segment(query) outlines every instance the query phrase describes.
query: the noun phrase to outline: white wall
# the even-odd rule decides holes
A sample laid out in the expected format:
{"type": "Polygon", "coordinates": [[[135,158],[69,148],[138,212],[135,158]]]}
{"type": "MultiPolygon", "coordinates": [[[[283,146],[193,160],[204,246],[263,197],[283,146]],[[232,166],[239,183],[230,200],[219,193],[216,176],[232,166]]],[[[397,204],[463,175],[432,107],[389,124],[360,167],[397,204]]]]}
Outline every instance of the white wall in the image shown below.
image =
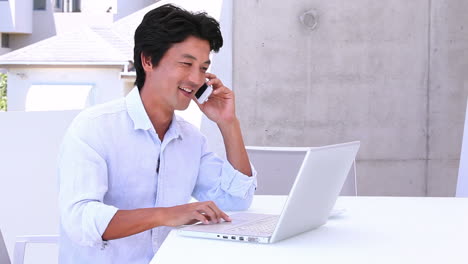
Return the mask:
{"type": "Polygon", "coordinates": [[[13,11],[11,8],[11,3],[13,2],[5,1],[0,1],[0,32],[10,32],[14,31],[14,20],[13,11]]]}
{"type": "MultiPolygon", "coordinates": [[[[111,7],[110,13],[115,13],[117,0],[101,0],[97,1],[93,0],[81,0],[81,12],[84,13],[106,13],[111,7]]],[[[130,2],[134,2],[132,1],[127,1],[130,2]]]]}
{"type": "MultiPolygon", "coordinates": [[[[29,14],[20,16],[25,20],[28,20],[30,24],[29,34],[12,34],[10,37],[10,47],[15,50],[56,35],[65,32],[78,28],[88,26],[98,26],[96,27],[110,26],[113,21],[113,14],[105,12],[103,5],[100,1],[95,1],[89,0],[82,3],[85,9],[81,12],[73,13],[64,13],[60,12],[54,13],[53,0],[47,1],[46,4],[46,10],[36,10],[32,11],[32,0],[30,1],[20,1],[30,3],[29,10],[29,14]]],[[[1,7],[2,3],[9,3],[7,2],[0,2],[0,29],[3,27],[2,23],[6,19],[2,17],[3,12],[1,7]]]]}
{"type": "Polygon", "coordinates": [[[109,101],[123,96],[124,86],[124,82],[120,78],[121,67],[109,68],[93,68],[89,67],[73,68],[69,67],[59,68],[18,68],[8,68],[8,111],[25,111],[25,103],[28,91],[31,85],[36,84],[94,84],[94,103],[97,104],[109,101]]]}
{"type": "Polygon", "coordinates": [[[32,1],[16,0],[10,0],[8,1],[0,1],[0,32],[19,33],[32,33],[32,1]]]}
{"type": "MultiPolygon", "coordinates": [[[[10,35],[10,47],[14,50],[18,49],[39,41],[50,37],[56,34],[55,26],[56,24],[54,18],[53,7],[51,1],[46,1],[46,10],[35,10],[29,13],[25,19],[29,19],[32,27],[32,29],[28,32],[32,34],[14,34],[10,35]]],[[[30,2],[30,10],[33,10],[32,0],[22,2],[30,2]]]]}
{"type": "Polygon", "coordinates": [[[117,1],[116,8],[116,12],[117,12],[114,17],[114,20],[117,20],[129,15],[143,8],[152,4],[158,0],[134,0],[130,1],[126,0],[115,0],[117,1]]]}
{"type": "MultiPolygon", "coordinates": [[[[70,122],[79,111],[61,111],[59,112],[0,112],[0,137],[1,141],[0,148],[0,225],[10,257],[13,255],[13,249],[16,236],[23,235],[33,235],[58,234],[59,229],[58,196],[56,169],[56,159],[63,135],[70,122]]],[[[25,263],[56,263],[57,245],[38,246],[27,247],[25,263]]]]}
{"type": "Polygon", "coordinates": [[[32,19],[31,15],[33,7],[32,1],[17,0],[13,2],[15,6],[14,9],[15,32],[22,33],[31,33],[32,31],[32,19]]]}

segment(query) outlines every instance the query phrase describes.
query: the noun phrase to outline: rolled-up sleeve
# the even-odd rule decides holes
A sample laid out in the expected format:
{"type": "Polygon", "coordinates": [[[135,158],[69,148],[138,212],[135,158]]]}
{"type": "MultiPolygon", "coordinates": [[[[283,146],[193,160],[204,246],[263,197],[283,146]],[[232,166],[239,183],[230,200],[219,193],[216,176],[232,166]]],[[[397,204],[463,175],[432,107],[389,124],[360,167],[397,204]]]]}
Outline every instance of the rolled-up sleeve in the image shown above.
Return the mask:
{"type": "Polygon", "coordinates": [[[257,184],[257,172],[251,163],[252,176],[248,176],[235,169],[229,162],[220,158],[212,152],[207,151],[206,139],[203,143],[199,174],[197,180],[193,195],[197,200],[202,201],[213,200],[221,209],[230,211],[241,210],[245,210],[250,207],[257,184]]]}
{"type": "Polygon", "coordinates": [[[241,198],[242,199],[246,199],[250,197],[253,193],[257,185],[256,176],[256,172],[254,168],[251,163],[251,168],[253,175],[249,177],[244,174],[233,168],[229,162],[223,161],[222,165],[221,178],[221,186],[220,184],[221,189],[235,197],[241,198]]]}
{"type": "Polygon", "coordinates": [[[100,246],[102,243],[102,236],[112,218],[119,208],[102,203],[108,188],[107,166],[105,161],[93,147],[84,139],[80,135],[79,130],[76,124],[72,124],[63,141],[58,159],[59,193],[59,202],[62,227],[71,240],[83,246],[100,246]]]}

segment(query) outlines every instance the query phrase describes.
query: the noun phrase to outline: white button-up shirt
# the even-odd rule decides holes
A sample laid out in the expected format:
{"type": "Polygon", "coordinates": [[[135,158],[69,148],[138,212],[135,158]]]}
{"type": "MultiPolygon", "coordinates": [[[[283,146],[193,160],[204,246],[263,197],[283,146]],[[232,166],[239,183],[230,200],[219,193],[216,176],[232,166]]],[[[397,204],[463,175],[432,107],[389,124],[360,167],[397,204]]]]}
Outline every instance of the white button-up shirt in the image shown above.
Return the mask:
{"type": "Polygon", "coordinates": [[[256,186],[256,171],[252,168],[254,176],[249,177],[236,170],[227,162],[208,150],[206,139],[193,125],[175,116],[162,142],[159,139],[142,103],[138,89],[134,88],[125,98],[85,110],[77,116],[70,126],[64,138],[59,158],[59,197],[61,217],[59,261],[63,263],[148,263],[172,228],[166,227],[158,227],[124,238],[107,241],[102,241],[102,235],[117,210],[156,207],[168,207],[187,203],[193,197],[200,201],[213,200],[222,210],[244,210],[250,206],[256,186]]]}

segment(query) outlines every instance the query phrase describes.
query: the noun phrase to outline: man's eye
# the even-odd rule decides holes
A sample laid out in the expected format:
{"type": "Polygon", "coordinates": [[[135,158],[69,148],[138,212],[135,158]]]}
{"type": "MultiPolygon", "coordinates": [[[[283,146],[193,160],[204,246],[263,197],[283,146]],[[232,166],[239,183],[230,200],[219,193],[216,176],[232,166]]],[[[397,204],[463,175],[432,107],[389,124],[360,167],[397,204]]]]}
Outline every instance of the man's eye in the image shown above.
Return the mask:
{"type": "Polygon", "coordinates": [[[207,67],[202,67],[202,69],[201,67],[202,71],[206,72],[208,69],[207,67]]]}
{"type": "Polygon", "coordinates": [[[191,66],[192,64],[193,63],[185,62],[181,62],[181,64],[183,64],[185,66],[191,66]]]}

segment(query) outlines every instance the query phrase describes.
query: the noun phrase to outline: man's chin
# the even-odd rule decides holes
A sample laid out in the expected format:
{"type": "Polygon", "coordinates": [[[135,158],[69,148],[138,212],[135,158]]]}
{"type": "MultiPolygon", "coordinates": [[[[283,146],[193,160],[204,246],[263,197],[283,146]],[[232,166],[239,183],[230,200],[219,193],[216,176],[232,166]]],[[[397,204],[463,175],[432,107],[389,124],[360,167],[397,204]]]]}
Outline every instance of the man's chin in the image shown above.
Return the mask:
{"type": "Polygon", "coordinates": [[[189,108],[189,104],[186,105],[184,105],[179,107],[178,106],[176,110],[180,111],[184,111],[188,109],[189,108]]]}

